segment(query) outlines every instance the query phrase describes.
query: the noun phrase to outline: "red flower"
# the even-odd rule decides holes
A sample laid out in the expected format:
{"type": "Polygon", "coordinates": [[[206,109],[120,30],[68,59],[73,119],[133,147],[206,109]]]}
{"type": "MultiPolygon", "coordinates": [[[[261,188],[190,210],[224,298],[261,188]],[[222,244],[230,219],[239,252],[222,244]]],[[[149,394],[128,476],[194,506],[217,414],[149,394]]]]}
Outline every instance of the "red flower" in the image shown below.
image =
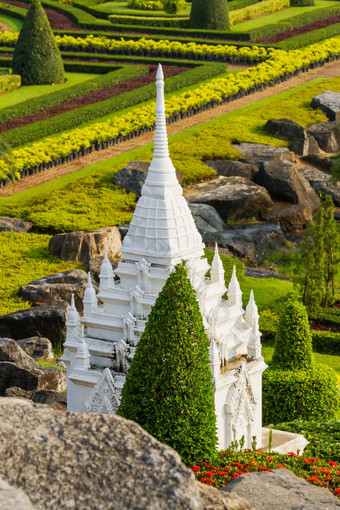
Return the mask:
{"type": "Polygon", "coordinates": [[[270,457],[268,457],[268,461],[271,462],[273,462],[274,459],[270,457]]]}
{"type": "Polygon", "coordinates": [[[329,461],[328,464],[332,467],[337,468],[337,464],[333,461],[329,461]]]}
{"type": "Polygon", "coordinates": [[[194,472],[196,472],[200,470],[202,468],[199,466],[194,466],[189,468],[194,472]]]}

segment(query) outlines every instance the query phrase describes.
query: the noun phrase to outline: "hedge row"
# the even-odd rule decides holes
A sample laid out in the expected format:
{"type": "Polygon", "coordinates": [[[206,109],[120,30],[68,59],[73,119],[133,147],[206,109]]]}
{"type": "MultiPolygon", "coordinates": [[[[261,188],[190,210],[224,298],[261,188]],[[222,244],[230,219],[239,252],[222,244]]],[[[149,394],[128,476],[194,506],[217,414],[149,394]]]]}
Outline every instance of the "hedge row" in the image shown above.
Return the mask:
{"type": "Polygon", "coordinates": [[[311,321],[314,323],[324,325],[329,327],[340,328],[340,316],[339,309],[323,309],[321,308],[314,311],[310,312],[309,316],[311,321]]]}
{"type": "MultiPolygon", "coordinates": [[[[69,111],[48,119],[8,131],[1,136],[13,147],[17,147],[37,140],[44,137],[66,130],[72,129],[81,124],[147,101],[155,97],[157,93],[153,83],[128,92],[118,95],[106,100],[69,111]]],[[[225,72],[226,68],[225,64],[208,64],[191,69],[173,77],[166,79],[166,89],[167,93],[176,91],[182,88],[211,78],[225,72]]]]}
{"type": "Polygon", "coordinates": [[[18,75],[4,75],[0,74],[0,93],[10,92],[11,91],[20,87],[21,83],[21,77],[18,75]]]}
{"type": "Polygon", "coordinates": [[[280,42],[274,45],[277,48],[287,51],[296,49],[301,48],[308,45],[317,43],[317,42],[340,35],[340,23],[336,23],[336,24],[320,29],[303,34],[298,35],[288,39],[280,42]]]}
{"type": "Polygon", "coordinates": [[[229,12],[236,11],[234,10],[242,9],[251,5],[258,3],[259,0],[234,0],[228,2],[228,8],[229,12]]]}
{"type": "Polygon", "coordinates": [[[340,355],[340,333],[328,331],[311,330],[312,334],[313,344],[313,351],[320,353],[338,355],[340,355]]]}
{"type": "Polygon", "coordinates": [[[134,25],[146,27],[169,27],[184,28],[188,27],[189,23],[189,18],[185,17],[181,18],[177,17],[169,18],[171,17],[163,17],[153,16],[155,17],[145,16],[146,17],[120,14],[113,14],[109,16],[109,21],[113,24],[117,24],[134,25]]]}
{"type": "Polygon", "coordinates": [[[231,26],[246,20],[252,18],[269,13],[275,12],[284,8],[288,8],[290,4],[290,0],[263,0],[257,3],[232,12],[229,15],[229,19],[231,26]]]}
{"type": "Polygon", "coordinates": [[[0,124],[8,120],[26,116],[56,105],[58,105],[77,97],[102,89],[110,87],[113,85],[138,77],[149,74],[149,69],[145,66],[137,66],[124,66],[120,68],[117,67],[112,71],[106,74],[86,81],[65,89],[51,92],[42,96],[39,96],[2,109],[0,111],[0,124]]]}

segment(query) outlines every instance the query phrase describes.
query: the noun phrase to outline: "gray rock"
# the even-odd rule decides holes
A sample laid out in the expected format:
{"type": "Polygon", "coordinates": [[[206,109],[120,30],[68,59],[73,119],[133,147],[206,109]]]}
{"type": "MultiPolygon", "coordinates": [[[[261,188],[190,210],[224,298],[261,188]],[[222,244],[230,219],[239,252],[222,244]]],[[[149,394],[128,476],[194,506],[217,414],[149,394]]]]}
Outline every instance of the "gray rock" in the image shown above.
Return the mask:
{"type": "Polygon", "coordinates": [[[129,228],[129,224],[124,224],[126,225],[120,225],[118,228],[121,235],[122,240],[123,240],[127,233],[129,228]]]}
{"type": "Polygon", "coordinates": [[[228,160],[210,160],[204,162],[211,167],[216,170],[219,175],[228,176],[238,176],[243,177],[249,180],[253,179],[258,170],[258,168],[254,165],[238,161],[228,160]]]}
{"type": "MultiPolygon", "coordinates": [[[[129,163],[126,167],[116,173],[113,178],[113,184],[122,189],[124,189],[128,192],[132,192],[136,194],[138,199],[141,195],[141,189],[144,184],[147,174],[150,163],[141,161],[134,160],[129,163]]],[[[176,171],[177,177],[181,184],[183,176],[182,172],[176,171]]]]}
{"type": "Polygon", "coordinates": [[[335,205],[340,207],[340,183],[335,186],[329,183],[330,176],[319,170],[314,169],[310,167],[301,167],[298,169],[300,174],[304,176],[305,179],[307,179],[311,187],[318,193],[326,194],[331,196],[335,205]]]}
{"type": "Polygon", "coordinates": [[[19,365],[19,366],[28,370],[39,369],[39,366],[36,361],[21,348],[16,341],[10,338],[0,338],[0,361],[13,363],[19,365]]]}
{"type": "Polygon", "coordinates": [[[206,484],[201,483],[197,482],[199,489],[200,496],[203,507],[204,510],[252,510],[249,504],[245,499],[240,497],[235,494],[223,492],[212,487],[206,484]]]}
{"type": "Polygon", "coordinates": [[[197,228],[201,234],[208,232],[215,232],[223,230],[226,226],[214,207],[204,204],[188,203],[189,207],[194,219],[197,228]]]}
{"type": "Polygon", "coordinates": [[[272,207],[272,201],[266,189],[242,177],[228,177],[220,176],[217,178],[209,181],[196,184],[186,188],[185,195],[190,203],[206,204],[215,208],[223,220],[229,219],[252,218],[262,218],[265,212],[272,207]]]}
{"type": "Polygon", "coordinates": [[[250,164],[253,164],[260,168],[260,167],[264,162],[272,160],[285,161],[292,161],[292,154],[287,148],[283,147],[278,148],[273,146],[262,144],[246,143],[242,143],[237,145],[233,145],[234,148],[238,150],[242,155],[240,160],[250,164]]]}
{"type": "Polygon", "coordinates": [[[320,155],[321,154],[311,154],[301,158],[301,160],[311,164],[312,165],[320,170],[321,170],[329,174],[331,173],[331,168],[333,160],[329,157],[325,157],[320,155]]]}
{"type": "Polygon", "coordinates": [[[269,222],[273,223],[278,223],[281,227],[286,233],[292,233],[302,229],[305,229],[312,220],[313,218],[313,213],[311,209],[302,205],[296,205],[284,203],[275,203],[272,209],[267,212],[264,219],[269,222]]]}
{"type": "Polygon", "coordinates": [[[32,228],[33,224],[30,222],[22,220],[18,218],[2,217],[0,217],[0,232],[4,231],[21,232],[27,232],[32,228]]]}
{"type": "Polygon", "coordinates": [[[299,155],[305,155],[309,153],[309,142],[307,134],[304,128],[292,120],[284,118],[284,119],[269,119],[264,127],[264,129],[268,132],[276,136],[290,141],[289,149],[299,155]]]}
{"type": "Polygon", "coordinates": [[[248,473],[237,478],[229,483],[222,491],[230,493],[235,493],[242,497],[246,497],[251,506],[263,510],[305,510],[336,510],[340,508],[340,501],[328,489],[315,486],[310,484],[302,478],[298,478],[291,472],[285,469],[277,469],[272,471],[248,473]]]}
{"type": "MultiPolygon", "coordinates": [[[[37,360],[41,359],[46,360],[50,360],[54,359],[54,357],[52,349],[52,345],[49,339],[43,337],[35,336],[29,338],[17,340],[16,342],[18,346],[34,359],[37,360]]],[[[1,345],[1,338],[0,340],[0,347],[1,345]]]]}
{"type": "Polygon", "coordinates": [[[7,388],[5,393],[7,397],[14,398],[21,398],[30,400],[36,403],[45,404],[55,409],[60,410],[67,410],[67,394],[64,390],[63,392],[47,390],[34,390],[28,391],[23,389],[19,387],[11,387],[7,388]]]}
{"type": "Polygon", "coordinates": [[[40,304],[58,301],[65,301],[70,302],[72,293],[74,294],[76,306],[81,311],[83,306],[82,302],[87,284],[88,276],[86,272],[80,269],[75,269],[51,275],[32,282],[19,288],[19,296],[23,299],[33,304],[40,304]]]}
{"type": "Polygon", "coordinates": [[[217,242],[220,247],[228,251],[228,253],[242,260],[249,266],[254,266],[261,265],[265,260],[268,254],[284,244],[285,240],[282,229],[276,224],[264,224],[254,223],[233,227],[221,232],[212,233],[208,233],[203,236],[203,239],[206,244],[212,246],[217,242]]]}
{"type": "Polygon", "coordinates": [[[310,209],[312,213],[317,211],[321,207],[321,202],[319,197],[311,187],[309,183],[298,171],[297,167],[292,163],[288,161],[270,161],[263,164],[256,177],[257,184],[265,187],[273,199],[301,205],[310,209]]]}
{"type": "Polygon", "coordinates": [[[22,490],[11,486],[0,476],[0,510],[35,510],[30,500],[26,494],[22,490]]]}
{"type": "Polygon", "coordinates": [[[92,413],[60,413],[48,407],[34,404],[24,399],[0,399],[0,476],[5,474],[8,482],[24,490],[38,510],[50,508],[85,510],[103,509],[168,510],[199,510],[203,508],[193,473],[182,464],[179,455],[169,447],[160,443],[135,423],[116,416],[92,413]]]}
{"type": "Polygon", "coordinates": [[[49,246],[51,253],[63,260],[75,260],[88,264],[91,258],[104,255],[104,249],[106,245],[109,258],[116,258],[120,256],[121,242],[121,238],[120,233],[117,227],[113,226],[90,232],[76,232],[57,234],[50,239],[49,246]]]}
{"type": "Polygon", "coordinates": [[[337,126],[337,122],[323,122],[325,123],[312,124],[307,127],[307,132],[315,138],[320,148],[327,153],[337,153],[340,149],[340,131],[337,126]]]}
{"type": "Polygon", "coordinates": [[[255,268],[245,267],[245,276],[247,276],[257,278],[275,278],[281,280],[289,280],[289,278],[279,273],[273,268],[265,268],[263,267],[259,268],[255,268]]]}
{"type": "Polygon", "coordinates": [[[318,95],[313,98],[311,103],[311,107],[315,109],[320,109],[325,112],[326,115],[330,121],[340,121],[340,93],[332,91],[324,91],[323,93],[318,95]]]}
{"type": "Polygon", "coordinates": [[[28,338],[39,335],[49,338],[53,345],[57,345],[64,342],[66,330],[66,322],[69,305],[67,302],[63,301],[34,307],[26,310],[22,310],[6,315],[0,317],[0,337],[6,337],[16,339],[28,338]]]}

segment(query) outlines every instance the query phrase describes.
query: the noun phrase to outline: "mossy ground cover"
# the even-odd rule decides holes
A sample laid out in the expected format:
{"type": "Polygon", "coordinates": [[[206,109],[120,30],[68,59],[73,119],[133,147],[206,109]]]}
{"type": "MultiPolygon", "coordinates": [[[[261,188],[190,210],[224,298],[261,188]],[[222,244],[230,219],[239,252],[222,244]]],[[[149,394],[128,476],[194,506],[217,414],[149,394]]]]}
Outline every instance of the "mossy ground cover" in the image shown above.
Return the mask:
{"type": "Polygon", "coordinates": [[[16,90],[1,97],[0,109],[17,104],[30,99],[48,94],[57,90],[61,90],[94,78],[99,75],[86,73],[65,73],[66,77],[66,81],[64,83],[53,85],[37,85],[23,86],[16,90]]]}
{"type": "Polygon", "coordinates": [[[19,287],[47,275],[76,268],[84,268],[81,264],[74,262],[65,262],[52,255],[48,249],[48,243],[50,236],[38,234],[24,233],[0,232],[0,244],[1,248],[0,253],[0,315],[2,315],[22,309],[28,309],[30,305],[18,297],[19,287]]]}

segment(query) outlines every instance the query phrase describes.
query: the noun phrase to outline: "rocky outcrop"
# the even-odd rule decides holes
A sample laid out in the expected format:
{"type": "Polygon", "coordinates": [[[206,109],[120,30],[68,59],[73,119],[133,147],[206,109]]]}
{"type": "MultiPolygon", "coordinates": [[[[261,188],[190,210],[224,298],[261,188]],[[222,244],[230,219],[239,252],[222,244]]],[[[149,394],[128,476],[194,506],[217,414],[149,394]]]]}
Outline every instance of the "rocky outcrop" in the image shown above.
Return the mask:
{"type": "Polygon", "coordinates": [[[220,248],[227,250],[228,254],[236,257],[242,260],[249,266],[255,266],[260,265],[264,262],[267,255],[272,251],[283,245],[285,241],[285,237],[281,228],[278,224],[263,224],[255,223],[229,228],[221,232],[212,233],[208,233],[203,236],[203,240],[207,245],[212,246],[217,242],[220,248]]]}
{"type": "Polygon", "coordinates": [[[338,510],[340,507],[340,501],[328,489],[315,486],[310,484],[301,478],[296,477],[292,472],[285,469],[277,469],[272,471],[248,473],[237,478],[229,483],[222,491],[230,493],[235,493],[242,497],[246,497],[252,507],[263,510],[291,510],[295,509],[312,510],[319,510],[323,509],[332,510],[338,510]]]}
{"type": "Polygon", "coordinates": [[[326,115],[330,121],[340,121],[340,93],[332,91],[324,91],[323,93],[318,95],[313,98],[311,103],[311,107],[315,109],[321,109],[326,115]]]}
{"type": "Polygon", "coordinates": [[[9,509],[18,510],[35,510],[30,500],[26,494],[22,490],[15,487],[11,486],[0,476],[0,510],[11,510],[9,509]]]}
{"type": "Polygon", "coordinates": [[[80,269],[75,269],[48,276],[32,282],[24,286],[20,287],[19,296],[23,299],[33,304],[40,304],[58,301],[65,301],[70,302],[72,293],[74,295],[76,305],[78,309],[82,310],[82,302],[87,284],[88,276],[86,272],[80,269]]]}
{"type": "Polygon", "coordinates": [[[226,226],[214,207],[206,204],[188,203],[189,207],[194,219],[197,228],[202,235],[208,232],[215,232],[224,230],[226,226]]]}
{"type": "Polygon", "coordinates": [[[4,217],[0,217],[0,232],[7,231],[16,232],[20,233],[23,232],[27,232],[32,228],[33,224],[30,222],[22,220],[18,218],[4,217]]]}
{"type": "Polygon", "coordinates": [[[307,133],[304,128],[292,120],[284,118],[285,119],[270,119],[264,127],[266,131],[276,136],[287,140],[290,142],[289,149],[298,155],[304,156],[311,153],[318,152],[319,149],[315,140],[309,135],[307,133]]]}
{"type": "Polygon", "coordinates": [[[331,196],[335,205],[340,207],[340,184],[335,186],[329,183],[330,176],[321,171],[308,167],[299,167],[299,173],[306,179],[307,179],[311,187],[318,193],[326,194],[331,196]]]}
{"type": "Polygon", "coordinates": [[[229,219],[252,218],[262,218],[266,211],[272,207],[272,201],[266,189],[242,177],[228,177],[221,176],[210,181],[196,184],[187,188],[185,192],[186,197],[190,203],[194,203],[207,204],[215,208],[223,220],[229,219]]]}
{"type": "Polygon", "coordinates": [[[45,404],[55,409],[60,410],[67,410],[67,394],[65,391],[37,390],[25,390],[19,387],[11,387],[7,388],[5,393],[7,397],[27,399],[32,401],[36,403],[45,404]]]}
{"type": "Polygon", "coordinates": [[[17,340],[16,343],[25,353],[31,357],[36,360],[42,359],[43,360],[50,360],[54,359],[54,357],[52,349],[52,345],[49,339],[43,337],[35,336],[29,338],[17,340]]]}
{"type": "Polygon", "coordinates": [[[337,125],[337,122],[326,122],[310,125],[307,128],[307,132],[315,138],[320,148],[327,153],[334,153],[339,152],[340,148],[340,130],[337,125]]]}
{"type": "Polygon", "coordinates": [[[245,499],[240,497],[235,494],[223,492],[212,487],[206,484],[201,483],[197,482],[199,488],[199,492],[202,504],[202,510],[252,510],[249,504],[245,499]]]}
{"type": "Polygon", "coordinates": [[[321,170],[329,174],[331,173],[331,168],[333,161],[330,157],[325,157],[319,154],[313,154],[302,157],[301,160],[311,164],[312,165],[320,170],[321,170]]]}
{"type": "Polygon", "coordinates": [[[65,339],[67,314],[69,309],[69,304],[63,300],[59,302],[52,303],[34,307],[26,310],[22,310],[6,315],[0,317],[0,337],[6,337],[16,339],[28,338],[39,335],[49,338],[53,345],[62,343],[65,339]]]}
{"type": "Polygon", "coordinates": [[[204,162],[217,171],[218,174],[229,177],[232,176],[236,176],[243,177],[249,180],[253,179],[258,170],[257,166],[252,164],[244,163],[239,161],[227,160],[209,160],[204,162]]]}
{"type": "MultiPolygon", "coordinates": [[[[128,192],[134,192],[138,199],[141,195],[141,190],[146,178],[148,169],[151,163],[141,161],[137,161],[133,160],[126,167],[116,173],[113,178],[113,184],[120,188],[124,189],[128,192]]],[[[182,172],[176,171],[177,177],[181,184],[183,175],[182,172]]]]}
{"type": "Polygon", "coordinates": [[[272,209],[266,213],[264,218],[267,222],[276,223],[280,225],[284,232],[289,233],[295,232],[306,228],[313,218],[313,213],[311,209],[300,205],[296,205],[284,203],[275,203],[272,209]]]}
{"type": "Polygon", "coordinates": [[[253,164],[260,168],[263,163],[267,161],[275,160],[282,161],[292,161],[292,154],[287,148],[283,147],[278,148],[273,146],[262,144],[246,143],[242,143],[233,145],[233,147],[239,151],[242,155],[240,159],[242,161],[251,164],[253,164]]]}
{"type": "Polygon", "coordinates": [[[90,232],[74,232],[58,234],[51,238],[49,244],[49,248],[52,254],[63,260],[73,260],[82,262],[88,264],[91,258],[104,255],[104,249],[106,246],[109,258],[116,258],[120,256],[121,242],[121,238],[120,233],[117,227],[113,226],[90,232]]]}

